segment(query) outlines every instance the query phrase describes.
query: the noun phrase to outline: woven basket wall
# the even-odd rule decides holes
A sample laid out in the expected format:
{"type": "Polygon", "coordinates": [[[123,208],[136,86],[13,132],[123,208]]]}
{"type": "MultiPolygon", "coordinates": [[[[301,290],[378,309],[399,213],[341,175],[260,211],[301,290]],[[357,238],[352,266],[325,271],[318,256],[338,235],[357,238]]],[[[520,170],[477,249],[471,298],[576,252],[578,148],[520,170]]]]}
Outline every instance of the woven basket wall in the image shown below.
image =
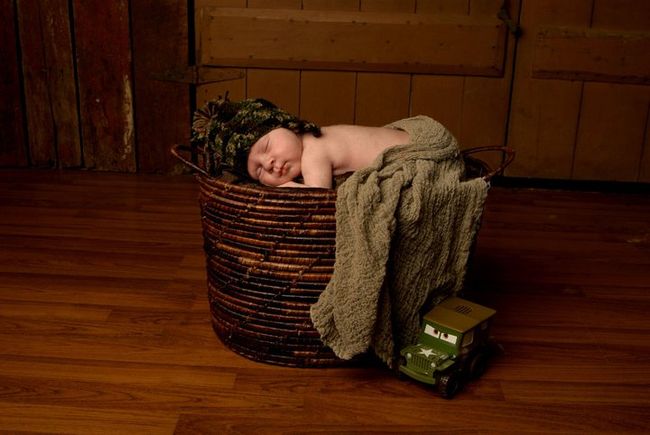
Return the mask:
{"type": "Polygon", "coordinates": [[[270,188],[254,184],[241,184],[233,182],[227,174],[219,178],[200,176],[200,200],[208,275],[208,290],[213,326],[222,341],[233,350],[254,360],[292,366],[323,366],[341,363],[331,351],[324,347],[310,321],[309,309],[325,288],[333,272],[336,223],[334,214],[336,197],[335,191],[320,189],[292,189],[270,188]]]}
{"type": "MultiPolygon", "coordinates": [[[[251,183],[241,183],[225,172],[219,179],[198,174],[200,189],[200,201],[208,277],[208,292],[213,326],[220,339],[232,350],[254,360],[281,365],[308,367],[320,367],[344,364],[321,341],[310,320],[309,310],[329,282],[334,267],[336,226],[335,215],[336,191],[324,189],[293,189],[271,188],[251,183]]],[[[465,156],[468,177],[482,176],[489,168],[480,160],[465,156]]]]}

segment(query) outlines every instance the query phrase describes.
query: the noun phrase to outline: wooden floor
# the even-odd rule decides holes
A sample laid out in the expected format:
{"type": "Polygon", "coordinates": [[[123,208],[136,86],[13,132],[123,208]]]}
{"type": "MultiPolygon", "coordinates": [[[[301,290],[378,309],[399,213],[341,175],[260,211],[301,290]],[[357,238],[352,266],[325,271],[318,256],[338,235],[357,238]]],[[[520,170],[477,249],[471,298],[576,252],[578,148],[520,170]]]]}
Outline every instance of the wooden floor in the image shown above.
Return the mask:
{"type": "Polygon", "coordinates": [[[0,171],[0,428],[1,432],[96,433],[377,433],[409,432],[472,433],[649,433],[650,424],[650,198],[639,194],[594,193],[492,188],[469,281],[471,297],[498,310],[493,333],[503,348],[484,376],[449,402],[416,383],[398,380],[391,371],[371,362],[365,367],[326,369],[290,369],[252,362],[229,351],[218,341],[210,326],[206,295],[197,187],[193,178],[67,172],[0,171]]]}

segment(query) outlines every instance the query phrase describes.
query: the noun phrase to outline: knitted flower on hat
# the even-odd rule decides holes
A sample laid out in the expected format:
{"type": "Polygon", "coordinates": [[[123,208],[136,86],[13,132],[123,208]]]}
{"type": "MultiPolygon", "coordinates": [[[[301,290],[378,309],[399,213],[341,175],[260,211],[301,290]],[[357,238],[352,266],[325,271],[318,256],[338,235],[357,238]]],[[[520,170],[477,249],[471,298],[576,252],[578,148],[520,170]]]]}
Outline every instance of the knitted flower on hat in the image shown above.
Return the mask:
{"type": "Polygon", "coordinates": [[[203,148],[205,169],[212,175],[219,175],[221,166],[228,167],[239,175],[248,177],[247,166],[248,155],[251,148],[258,140],[267,133],[277,128],[286,128],[299,135],[310,132],[318,138],[321,134],[320,129],[317,125],[300,119],[279,108],[269,101],[262,99],[247,99],[237,102],[229,100],[227,93],[225,96],[209,102],[202,108],[196,111],[193,118],[191,143],[203,148]]]}

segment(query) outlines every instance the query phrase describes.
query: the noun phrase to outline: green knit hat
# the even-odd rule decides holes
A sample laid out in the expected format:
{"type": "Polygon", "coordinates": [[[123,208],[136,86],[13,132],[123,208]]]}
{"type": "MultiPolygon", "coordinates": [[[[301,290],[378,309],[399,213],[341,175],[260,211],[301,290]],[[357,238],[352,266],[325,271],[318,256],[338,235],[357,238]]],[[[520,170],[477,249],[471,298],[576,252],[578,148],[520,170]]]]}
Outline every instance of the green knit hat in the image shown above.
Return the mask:
{"type": "Polygon", "coordinates": [[[238,102],[230,101],[227,94],[209,102],[202,108],[196,111],[193,118],[191,143],[203,148],[205,168],[212,175],[219,175],[220,166],[228,167],[238,174],[248,177],[247,166],[248,153],[257,140],[272,130],[283,127],[292,131],[297,134],[311,132],[318,138],[322,133],[317,125],[300,119],[286,112],[267,100],[261,99],[246,99],[238,102]]]}

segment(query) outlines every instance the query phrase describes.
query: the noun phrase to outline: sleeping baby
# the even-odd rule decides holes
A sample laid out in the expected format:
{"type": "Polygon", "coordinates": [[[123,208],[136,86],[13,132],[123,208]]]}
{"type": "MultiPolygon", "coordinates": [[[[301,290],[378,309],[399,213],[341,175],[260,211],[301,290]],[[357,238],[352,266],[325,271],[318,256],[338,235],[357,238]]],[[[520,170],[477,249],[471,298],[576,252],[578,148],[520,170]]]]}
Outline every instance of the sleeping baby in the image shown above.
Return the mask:
{"type": "Polygon", "coordinates": [[[417,116],[393,122],[385,127],[338,125],[322,128],[287,113],[265,100],[255,98],[232,103],[226,96],[209,103],[194,115],[192,143],[204,150],[204,166],[210,175],[218,175],[220,166],[228,167],[237,174],[270,186],[331,188],[333,176],[353,172],[336,192],[336,259],[331,279],[316,304],[310,306],[310,317],[323,342],[341,358],[349,359],[371,348],[389,366],[397,351],[417,338],[420,322],[419,314],[432,302],[458,292],[462,287],[468,255],[487,193],[488,183],[481,178],[466,179],[464,163],[455,138],[443,125],[427,116],[417,116]]]}
{"type": "Polygon", "coordinates": [[[408,144],[409,134],[397,128],[337,125],[320,128],[314,124],[297,118],[263,99],[249,99],[238,102],[230,101],[227,96],[210,102],[194,116],[192,142],[205,148],[206,168],[215,169],[220,165],[229,166],[234,172],[269,186],[282,187],[304,187],[331,188],[333,177],[369,166],[380,153],[391,146],[408,144]],[[298,177],[302,177],[302,182],[295,182],[298,177]]]}

